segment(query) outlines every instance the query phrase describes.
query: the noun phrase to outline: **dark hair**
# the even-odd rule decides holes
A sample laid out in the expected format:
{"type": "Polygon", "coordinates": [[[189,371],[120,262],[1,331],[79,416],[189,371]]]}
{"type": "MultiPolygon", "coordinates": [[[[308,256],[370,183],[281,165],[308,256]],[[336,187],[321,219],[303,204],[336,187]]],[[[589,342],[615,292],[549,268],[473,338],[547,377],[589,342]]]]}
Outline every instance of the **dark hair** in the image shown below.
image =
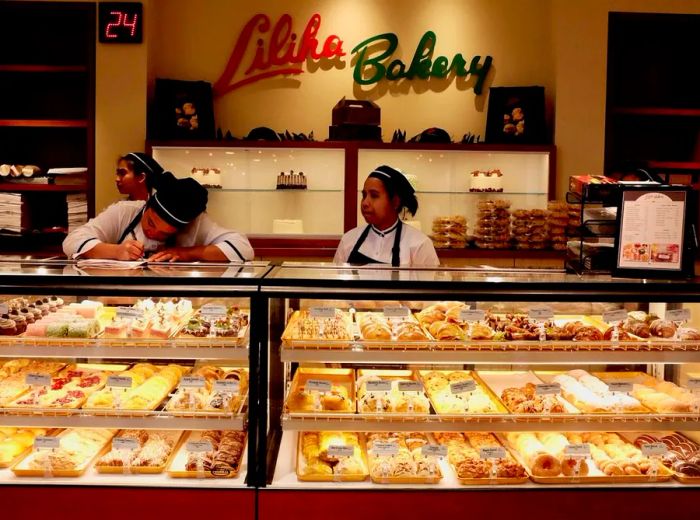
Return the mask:
{"type": "Polygon", "coordinates": [[[156,186],[154,185],[156,180],[155,177],[150,170],[147,169],[141,162],[135,161],[131,158],[127,155],[119,157],[119,162],[124,161],[128,166],[135,174],[140,174],[145,176],[145,183],[149,194],[151,194],[153,190],[156,186]]]}
{"type": "Polygon", "coordinates": [[[368,175],[370,177],[379,179],[382,183],[386,191],[389,198],[392,199],[395,195],[398,196],[400,203],[398,210],[399,214],[402,209],[406,209],[411,215],[415,216],[418,210],[418,201],[413,188],[410,183],[402,173],[395,169],[385,165],[381,165],[368,175]]]}

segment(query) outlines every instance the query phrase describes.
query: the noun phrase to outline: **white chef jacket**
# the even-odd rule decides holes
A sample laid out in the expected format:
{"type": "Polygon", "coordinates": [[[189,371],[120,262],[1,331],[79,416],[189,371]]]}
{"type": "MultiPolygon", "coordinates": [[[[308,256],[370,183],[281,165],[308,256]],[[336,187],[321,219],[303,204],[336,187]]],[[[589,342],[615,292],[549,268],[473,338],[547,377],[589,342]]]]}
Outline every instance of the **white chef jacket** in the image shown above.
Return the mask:
{"type": "MultiPolygon", "coordinates": [[[[440,263],[432,242],[425,234],[411,226],[403,223],[401,229],[399,258],[401,267],[437,267],[440,263]]],[[[398,221],[384,232],[371,225],[367,237],[358,251],[369,258],[381,263],[391,265],[392,259],[392,252],[398,221]]],[[[334,259],[334,263],[339,264],[346,263],[360,236],[368,225],[365,224],[357,227],[344,234],[337,249],[334,259]]]]}
{"type": "MultiPolygon", "coordinates": [[[[112,205],[82,226],[69,233],[63,243],[63,250],[68,258],[77,258],[100,243],[116,244],[129,225],[144,207],[146,201],[121,201],[112,205]]],[[[230,262],[241,262],[254,259],[253,249],[245,235],[225,229],[214,222],[206,213],[202,213],[193,221],[177,233],[175,243],[177,247],[185,247],[215,245],[221,250],[230,262]]],[[[134,229],[136,239],[143,243],[145,251],[154,251],[165,243],[149,239],[144,235],[142,227],[139,223],[134,229]]]]}

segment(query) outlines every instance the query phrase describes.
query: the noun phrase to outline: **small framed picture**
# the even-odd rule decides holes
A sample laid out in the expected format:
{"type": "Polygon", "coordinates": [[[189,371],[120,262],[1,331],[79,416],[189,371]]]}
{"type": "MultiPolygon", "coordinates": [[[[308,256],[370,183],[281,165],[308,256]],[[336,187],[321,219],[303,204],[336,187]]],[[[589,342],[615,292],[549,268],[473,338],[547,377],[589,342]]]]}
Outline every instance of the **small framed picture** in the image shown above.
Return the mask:
{"type": "Polygon", "coordinates": [[[165,140],[214,139],[215,135],[212,88],[210,83],[202,81],[188,81],[165,79],[156,79],[155,88],[155,95],[149,121],[149,138],[165,140]]]}
{"type": "Polygon", "coordinates": [[[694,276],[694,266],[696,249],[695,240],[695,194],[689,186],[620,186],[620,200],[617,212],[617,233],[615,239],[615,266],[612,276],[643,278],[673,278],[694,276]]]}
{"type": "Polygon", "coordinates": [[[536,86],[529,87],[490,87],[485,139],[487,143],[522,144],[547,144],[547,135],[545,121],[544,96],[544,87],[536,86]]]}

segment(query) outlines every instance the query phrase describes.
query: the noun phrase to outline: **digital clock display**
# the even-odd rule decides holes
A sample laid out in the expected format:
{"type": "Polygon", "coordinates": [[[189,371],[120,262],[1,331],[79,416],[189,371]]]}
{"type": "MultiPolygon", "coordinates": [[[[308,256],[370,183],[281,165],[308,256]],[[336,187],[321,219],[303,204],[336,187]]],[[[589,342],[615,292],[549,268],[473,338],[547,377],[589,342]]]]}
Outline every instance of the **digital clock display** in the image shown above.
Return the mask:
{"type": "Polygon", "coordinates": [[[143,36],[143,16],[142,3],[138,2],[103,2],[98,4],[99,8],[98,24],[99,40],[102,43],[141,43],[143,36]]]}

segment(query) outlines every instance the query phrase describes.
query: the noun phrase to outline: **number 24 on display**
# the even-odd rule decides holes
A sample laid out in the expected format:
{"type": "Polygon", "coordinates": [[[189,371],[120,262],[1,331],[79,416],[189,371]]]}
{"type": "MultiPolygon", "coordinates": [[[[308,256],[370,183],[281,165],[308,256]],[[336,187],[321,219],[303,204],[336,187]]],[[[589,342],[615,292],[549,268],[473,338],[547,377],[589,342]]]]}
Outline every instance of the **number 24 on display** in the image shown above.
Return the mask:
{"type": "Polygon", "coordinates": [[[143,35],[143,15],[142,4],[137,2],[102,2],[98,4],[99,8],[99,41],[102,43],[141,43],[143,35]]]}
{"type": "Polygon", "coordinates": [[[138,14],[134,13],[130,21],[129,17],[129,13],[114,10],[109,13],[113,21],[107,24],[105,30],[105,38],[118,38],[117,28],[120,26],[130,29],[130,36],[134,37],[136,33],[138,18],[138,14]]]}

